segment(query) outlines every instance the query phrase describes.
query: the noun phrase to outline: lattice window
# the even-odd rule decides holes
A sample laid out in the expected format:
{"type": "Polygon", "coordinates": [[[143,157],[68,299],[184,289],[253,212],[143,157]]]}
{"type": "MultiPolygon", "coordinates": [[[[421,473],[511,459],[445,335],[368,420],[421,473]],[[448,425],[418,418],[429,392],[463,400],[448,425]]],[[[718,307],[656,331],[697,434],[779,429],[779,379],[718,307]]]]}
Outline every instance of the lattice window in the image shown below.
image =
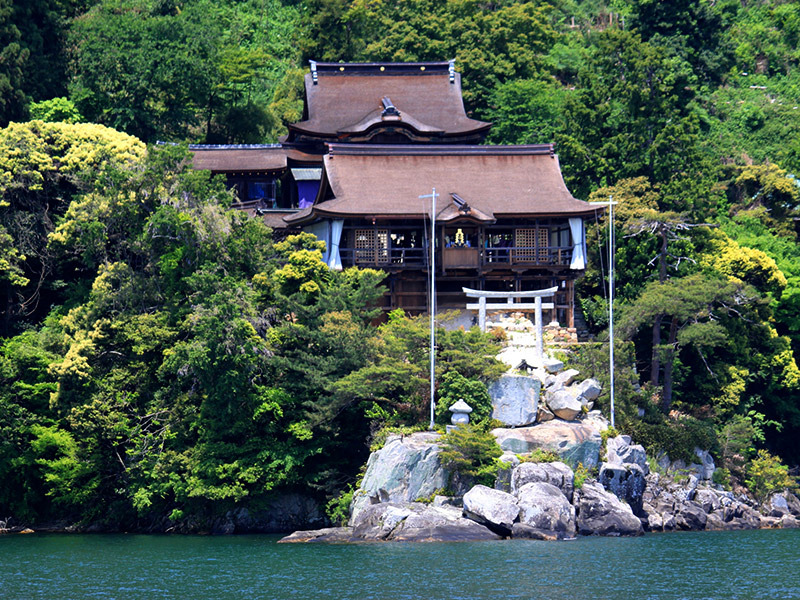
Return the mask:
{"type": "Polygon", "coordinates": [[[389,259],[388,242],[389,244],[389,234],[388,230],[376,230],[376,239],[377,243],[375,251],[376,251],[376,262],[381,263],[387,263],[389,259]]]}
{"type": "Polygon", "coordinates": [[[354,242],[355,258],[355,263],[384,263],[388,262],[388,243],[389,235],[388,230],[364,229],[356,229],[354,232],[355,238],[354,242]]]}
{"type": "Polygon", "coordinates": [[[523,229],[516,229],[515,234],[515,257],[518,262],[548,262],[549,230],[546,228],[525,228],[523,229]]]}

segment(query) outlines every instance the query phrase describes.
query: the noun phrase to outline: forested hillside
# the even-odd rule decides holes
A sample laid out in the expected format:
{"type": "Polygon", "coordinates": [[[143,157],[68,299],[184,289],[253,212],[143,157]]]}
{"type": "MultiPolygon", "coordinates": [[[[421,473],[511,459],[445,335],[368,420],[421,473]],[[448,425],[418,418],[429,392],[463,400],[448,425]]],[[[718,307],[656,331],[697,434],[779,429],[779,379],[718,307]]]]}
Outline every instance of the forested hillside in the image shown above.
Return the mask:
{"type": "MultiPolygon", "coordinates": [[[[616,200],[616,305],[621,356],[631,357],[619,375],[620,426],[654,451],[702,440],[736,480],[744,481],[758,449],[797,465],[800,428],[800,209],[800,4],[776,0],[554,0],[547,2],[448,0],[41,0],[0,0],[0,458],[0,512],[32,520],[113,521],[139,528],[264,502],[275,489],[310,489],[327,500],[354,480],[371,436],[381,427],[418,424],[427,406],[426,324],[396,314],[376,328],[372,303],[381,293],[381,273],[367,270],[328,271],[314,239],[299,235],[277,243],[262,222],[230,209],[231,198],[223,184],[188,168],[184,143],[272,143],[302,116],[302,77],[308,61],[403,61],[456,59],[470,116],[494,122],[490,144],[555,142],[567,186],[581,200],[616,200]]],[[[460,373],[440,381],[439,396],[479,394],[475,386],[497,375],[492,338],[464,331],[441,333],[440,370],[460,373]]],[[[589,268],[577,291],[585,317],[597,339],[606,340],[605,220],[589,233],[589,268]]],[[[588,350],[575,359],[602,378],[601,361],[588,350]]]]}

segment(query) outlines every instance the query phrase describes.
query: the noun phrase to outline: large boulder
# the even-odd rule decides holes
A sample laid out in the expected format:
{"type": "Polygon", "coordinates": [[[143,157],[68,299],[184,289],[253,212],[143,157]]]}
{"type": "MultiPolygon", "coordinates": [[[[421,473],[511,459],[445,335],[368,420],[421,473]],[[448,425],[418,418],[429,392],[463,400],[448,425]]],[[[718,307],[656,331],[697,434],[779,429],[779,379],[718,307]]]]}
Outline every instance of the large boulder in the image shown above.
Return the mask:
{"type": "Polygon", "coordinates": [[[351,509],[353,517],[370,504],[390,502],[409,503],[421,498],[431,497],[435,492],[448,486],[449,474],[441,465],[439,459],[440,449],[436,442],[440,439],[439,433],[419,432],[409,435],[391,437],[382,449],[372,453],[368,460],[366,472],[361,485],[355,496],[351,509]]]}
{"type": "Polygon", "coordinates": [[[537,416],[537,422],[542,423],[555,419],[555,416],[542,402],[539,406],[537,416]]]}
{"type": "Polygon", "coordinates": [[[796,495],[788,491],[783,494],[787,502],[787,505],[792,515],[797,518],[800,518],[800,499],[796,495]]]}
{"type": "Polygon", "coordinates": [[[546,482],[560,489],[569,502],[573,500],[574,482],[574,472],[569,466],[562,462],[542,463],[525,462],[518,465],[511,473],[510,490],[512,494],[517,493],[524,485],[534,482],[546,482]]]}
{"type": "Polygon", "coordinates": [[[680,509],[675,516],[676,524],[678,529],[694,531],[706,529],[707,515],[703,508],[693,502],[685,502],[680,505],[680,509]]]}
{"type": "Polygon", "coordinates": [[[391,536],[397,526],[413,513],[411,506],[393,502],[370,505],[356,515],[352,521],[353,538],[359,539],[384,540],[391,536]]]}
{"type": "Polygon", "coordinates": [[[707,514],[720,510],[722,506],[720,494],[715,490],[705,488],[696,490],[694,502],[700,506],[704,511],[707,514]]]}
{"type": "Polygon", "coordinates": [[[637,464],[645,475],[649,474],[649,467],[644,446],[631,444],[631,438],[627,435],[619,435],[615,437],[608,439],[606,443],[606,463],[622,465],[627,464],[637,464]]]}
{"type": "Polygon", "coordinates": [[[509,427],[515,427],[529,425],[536,421],[541,387],[541,383],[538,378],[524,376],[504,375],[490,385],[488,389],[493,407],[492,418],[499,420],[509,427]]]}
{"type": "Polygon", "coordinates": [[[690,466],[694,467],[697,464],[696,470],[700,479],[707,481],[713,479],[713,474],[716,469],[715,463],[709,451],[696,448],[694,450],[695,455],[698,459],[698,463],[694,463],[690,466]]]}
{"type": "Polygon", "coordinates": [[[787,514],[791,514],[786,497],[782,494],[775,493],[771,495],[765,503],[763,509],[766,515],[779,518],[787,514]]]}
{"type": "Polygon", "coordinates": [[[511,429],[507,428],[499,428],[492,431],[502,449],[521,454],[528,453],[538,448],[551,450],[557,453],[562,460],[574,468],[581,462],[588,470],[598,465],[598,461],[601,438],[600,432],[592,426],[582,422],[566,422],[558,420],[555,420],[529,427],[511,429]]]}
{"type": "Polygon", "coordinates": [[[564,367],[564,363],[559,360],[547,357],[543,359],[543,366],[546,371],[552,374],[556,374],[561,371],[564,367]]]}
{"type": "Polygon", "coordinates": [[[580,374],[578,370],[574,369],[567,369],[557,374],[555,377],[554,387],[556,388],[565,387],[570,385],[574,382],[576,377],[580,374]]]}
{"type": "Polygon", "coordinates": [[[575,396],[565,389],[558,389],[547,394],[547,405],[551,412],[557,417],[566,421],[571,421],[581,414],[583,408],[582,404],[575,396]]]}
{"type": "Polygon", "coordinates": [[[633,513],[630,507],[622,502],[614,495],[608,492],[598,483],[585,482],[581,489],[576,492],[575,505],[577,514],[576,518],[577,532],[583,535],[630,536],[643,534],[642,522],[633,513]]]}
{"type": "Polygon", "coordinates": [[[512,526],[520,511],[515,498],[511,494],[481,485],[477,485],[463,496],[463,515],[487,527],[500,535],[507,536],[511,533],[512,526]]]}
{"type": "Polygon", "coordinates": [[[351,527],[335,527],[313,530],[305,530],[297,531],[279,540],[278,543],[303,543],[316,542],[339,543],[354,541],[351,527]]]}
{"type": "Polygon", "coordinates": [[[645,474],[639,465],[635,464],[607,463],[602,463],[599,471],[598,480],[604,488],[629,504],[636,515],[642,515],[643,496],[646,486],[645,474]]]}
{"type": "Polygon", "coordinates": [[[472,520],[462,517],[460,509],[453,507],[436,507],[432,506],[414,512],[410,515],[399,525],[388,539],[392,541],[412,542],[473,541],[497,540],[500,536],[472,520]]]}
{"type": "Polygon", "coordinates": [[[602,391],[602,387],[596,379],[588,378],[577,385],[577,391],[580,398],[582,398],[585,403],[592,402],[597,399],[602,391]]]}
{"type": "Polygon", "coordinates": [[[300,531],[284,538],[281,542],[349,542],[394,541],[479,541],[501,539],[498,535],[474,521],[464,518],[460,508],[448,506],[430,506],[419,503],[405,504],[388,502],[368,506],[358,513],[352,527],[327,529],[311,531],[300,531]]]}
{"type": "Polygon", "coordinates": [[[552,533],[559,537],[573,537],[576,529],[575,518],[575,510],[559,488],[544,482],[532,482],[524,485],[517,491],[517,499],[520,511],[519,518],[519,523],[532,529],[552,533]]]}

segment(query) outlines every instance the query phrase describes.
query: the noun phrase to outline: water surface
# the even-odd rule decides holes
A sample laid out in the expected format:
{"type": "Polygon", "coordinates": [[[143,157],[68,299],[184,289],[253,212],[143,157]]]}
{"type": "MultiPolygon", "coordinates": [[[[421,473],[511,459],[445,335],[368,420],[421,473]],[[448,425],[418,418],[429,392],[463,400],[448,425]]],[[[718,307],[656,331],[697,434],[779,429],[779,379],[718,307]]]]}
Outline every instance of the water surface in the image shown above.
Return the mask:
{"type": "Polygon", "coordinates": [[[800,530],[763,530],[759,531],[652,534],[638,538],[582,538],[570,542],[512,541],[468,543],[327,545],[317,544],[277,544],[278,536],[38,535],[0,536],[0,597],[4,600],[51,598],[156,599],[221,599],[266,598],[383,600],[540,598],[557,600],[628,599],[638,600],[800,598],[800,530]]]}

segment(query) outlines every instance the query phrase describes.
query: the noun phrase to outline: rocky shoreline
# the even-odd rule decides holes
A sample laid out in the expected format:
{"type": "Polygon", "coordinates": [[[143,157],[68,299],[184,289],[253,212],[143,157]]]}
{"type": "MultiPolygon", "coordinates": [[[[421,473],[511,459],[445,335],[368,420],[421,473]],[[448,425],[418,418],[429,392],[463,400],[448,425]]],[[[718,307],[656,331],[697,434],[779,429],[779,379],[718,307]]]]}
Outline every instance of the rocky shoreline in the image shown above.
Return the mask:
{"type": "MultiPolygon", "coordinates": [[[[502,458],[511,468],[501,470],[493,488],[461,482],[461,492],[447,497],[430,489],[447,481],[448,475],[438,464],[437,434],[420,433],[390,439],[384,448],[370,456],[366,475],[351,507],[352,513],[348,526],[295,532],[280,541],[286,543],[329,542],[388,542],[477,541],[507,539],[563,540],[586,535],[635,536],[650,532],[753,529],[758,528],[797,528],[800,524],[800,499],[790,493],[774,494],[761,506],[751,498],[720,489],[702,476],[707,473],[702,464],[692,466],[696,471],[672,476],[649,472],[642,446],[633,445],[626,435],[608,440],[605,462],[600,464],[599,478],[576,482],[575,473],[567,462],[531,463],[508,451],[502,458]],[[431,496],[431,502],[413,501],[431,496]]],[[[569,455],[572,449],[565,445],[564,452],[569,455]]]]}

